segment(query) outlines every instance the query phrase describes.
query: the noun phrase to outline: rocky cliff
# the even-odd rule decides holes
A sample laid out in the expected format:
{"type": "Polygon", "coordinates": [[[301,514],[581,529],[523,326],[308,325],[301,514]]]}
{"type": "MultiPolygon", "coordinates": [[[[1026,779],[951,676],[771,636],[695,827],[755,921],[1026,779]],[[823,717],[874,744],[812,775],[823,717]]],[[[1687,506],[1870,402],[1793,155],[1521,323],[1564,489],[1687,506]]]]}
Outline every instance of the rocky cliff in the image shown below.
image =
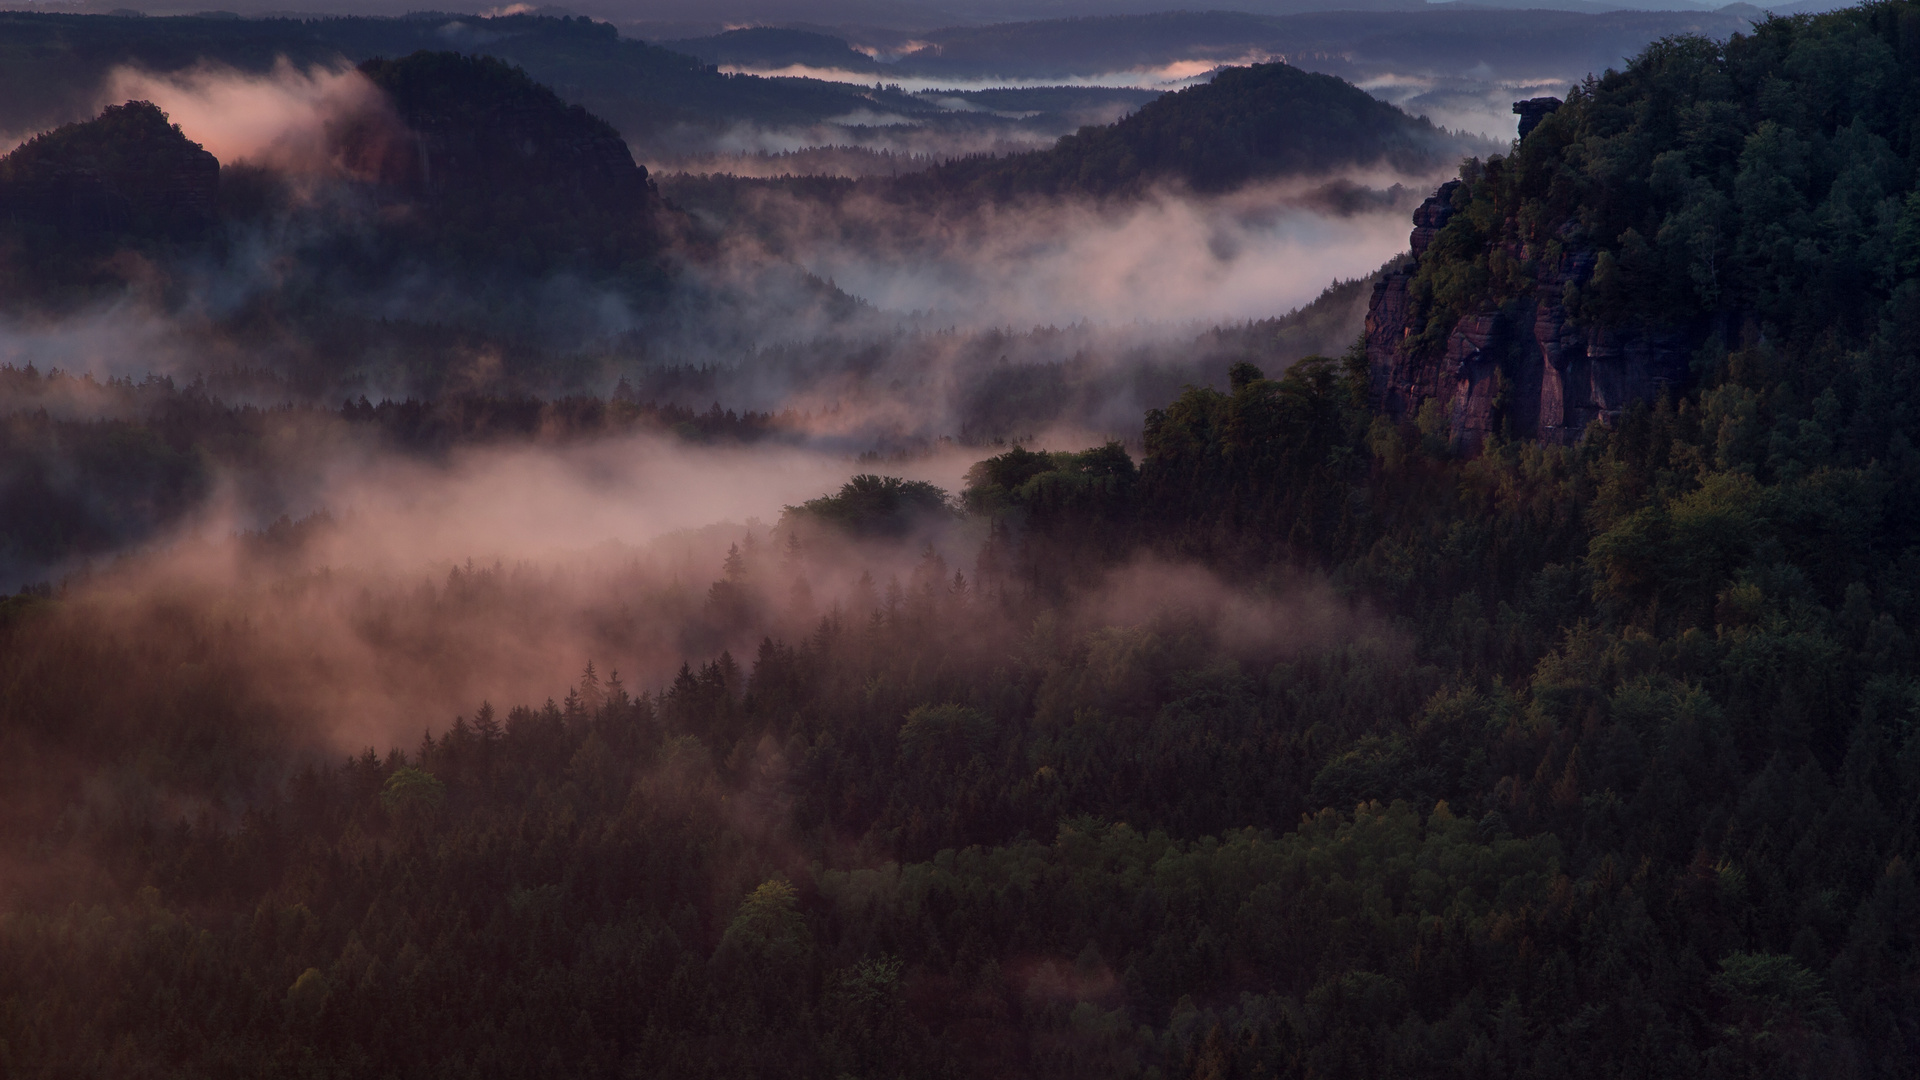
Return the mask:
{"type": "Polygon", "coordinates": [[[147,101],[108,107],[94,120],[63,126],[28,141],[0,160],[0,222],[14,230],[56,237],[121,234],[176,237],[195,234],[213,223],[216,213],[220,166],[213,155],[185,137],[162,110],[147,101]]]}
{"type": "Polygon", "coordinates": [[[1430,333],[1418,283],[1424,259],[1455,213],[1459,180],[1443,185],[1415,211],[1410,242],[1413,260],[1376,281],[1366,318],[1365,335],[1374,407],[1397,420],[1411,421],[1432,401],[1454,444],[1471,450],[1492,434],[1564,444],[1576,442],[1591,422],[1611,422],[1635,402],[1652,398],[1663,386],[1686,378],[1692,337],[1687,331],[1588,325],[1573,318],[1568,305],[1593,275],[1597,255],[1565,228],[1555,254],[1529,252],[1517,241],[1499,245],[1506,264],[1523,268],[1524,285],[1513,296],[1487,296],[1440,334],[1430,333]]]}

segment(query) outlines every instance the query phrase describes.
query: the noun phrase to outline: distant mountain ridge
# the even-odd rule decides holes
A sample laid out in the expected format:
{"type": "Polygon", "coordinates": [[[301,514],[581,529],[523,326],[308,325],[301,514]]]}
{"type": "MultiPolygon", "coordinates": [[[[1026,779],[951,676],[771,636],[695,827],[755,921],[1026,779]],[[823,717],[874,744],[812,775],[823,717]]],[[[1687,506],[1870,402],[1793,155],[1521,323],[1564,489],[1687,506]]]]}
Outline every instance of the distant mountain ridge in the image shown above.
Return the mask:
{"type": "Polygon", "coordinates": [[[201,17],[156,18],[0,12],[0,133],[43,130],[89,113],[106,73],[122,65],[165,74],[208,63],[254,72],[269,72],[279,57],[303,67],[447,50],[492,56],[525,69],[534,79],[602,117],[629,138],[666,137],[678,129],[724,127],[744,120],[764,124],[811,124],[863,108],[905,115],[939,115],[944,111],[908,95],[815,80],[772,80],[724,75],[696,57],[620,36],[613,25],[579,18],[520,15],[224,19],[201,17]]]}
{"type": "Polygon", "coordinates": [[[857,57],[869,48],[898,58],[849,68],[883,79],[966,77],[1047,78],[1145,69],[1195,58],[1242,64],[1251,55],[1268,56],[1343,77],[1370,64],[1387,64],[1402,72],[1454,76],[1485,61],[1505,75],[1571,70],[1571,77],[1618,65],[1648,42],[1677,33],[1702,33],[1720,38],[1744,29],[1764,12],[1755,6],[1646,12],[1599,4],[1559,8],[1533,0],[1518,0],[1512,5],[1461,0],[1447,4],[1385,3],[1371,12],[1352,5],[1304,4],[1292,12],[1255,13],[1248,10],[1179,10],[957,25],[906,35],[851,28],[842,31],[759,28],[685,40],[661,39],[662,46],[710,55],[724,42],[728,62],[757,70],[781,66],[775,47],[796,48],[803,39],[777,36],[804,33],[816,65],[852,45],[857,57]]]}

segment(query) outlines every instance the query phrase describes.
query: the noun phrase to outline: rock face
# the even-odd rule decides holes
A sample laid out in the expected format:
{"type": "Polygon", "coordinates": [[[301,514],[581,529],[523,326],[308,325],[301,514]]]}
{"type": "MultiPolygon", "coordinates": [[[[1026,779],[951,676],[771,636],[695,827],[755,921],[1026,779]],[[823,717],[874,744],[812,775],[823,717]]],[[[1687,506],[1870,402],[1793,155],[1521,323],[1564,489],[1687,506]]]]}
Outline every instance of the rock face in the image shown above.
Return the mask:
{"type": "Polygon", "coordinates": [[[1518,138],[1523,139],[1548,115],[1558,110],[1562,103],[1561,99],[1548,96],[1535,98],[1513,103],[1512,112],[1520,116],[1518,128],[1518,138]]]}
{"type": "MultiPolygon", "coordinates": [[[[1691,352],[1689,332],[1576,325],[1566,309],[1567,286],[1585,286],[1593,271],[1597,255],[1564,235],[1565,251],[1557,259],[1536,259],[1532,287],[1521,296],[1498,304],[1490,302],[1456,321],[1439,347],[1419,345],[1423,330],[1409,289],[1431,244],[1455,211],[1451,200],[1460,183],[1453,181],[1443,186],[1415,212],[1411,263],[1384,275],[1374,286],[1366,321],[1366,343],[1374,408],[1399,421],[1413,421],[1427,402],[1436,402],[1454,445],[1475,449],[1492,433],[1565,445],[1577,441],[1592,422],[1610,423],[1635,402],[1649,399],[1686,377],[1691,352]]],[[[1504,253],[1517,264],[1527,255],[1516,243],[1504,253]]]]}
{"type": "Polygon", "coordinates": [[[189,236],[210,226],[216,215],[220,165],[213,155],[185,137],[160,109],[147,101],[135,101],[108,107],[94,120],[68,125],[36,137],[0,159],[0,221],[15,229],[60,236],[112,234],[189,236]]]}

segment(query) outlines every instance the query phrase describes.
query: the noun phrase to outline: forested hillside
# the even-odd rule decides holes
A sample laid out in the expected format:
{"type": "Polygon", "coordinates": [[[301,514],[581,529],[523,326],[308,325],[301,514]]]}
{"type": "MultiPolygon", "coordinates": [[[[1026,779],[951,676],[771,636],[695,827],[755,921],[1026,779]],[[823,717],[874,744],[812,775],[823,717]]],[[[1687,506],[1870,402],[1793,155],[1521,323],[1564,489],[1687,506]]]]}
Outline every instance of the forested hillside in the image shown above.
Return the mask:
{"type": "Polygon", "coordinates": [[[1914,435],[1894,401],[1908,383],[1920,266],[1920,148],[1908,119],[1920,104],[1920,24],[1905,5],[1877,4],[1823,20],[1772,20],[1721,47],[1698,39],[1674,39],[1651,46],[1631,68],[1578,86],[1508,157],[1471,165],[1435,212],[1443,218],[1400,295],[1377,302],[1370,346],[1378,398],[1408,417],[1430,397],[1454,438],[1472,438],[1489,429],[1575,438],[1593,415],[1619,409],[1659,380],[1697,383],[1694,420],[1716,433],[1710,467],[1761,476],[1899,456],[1886,440],[1914,435]],[[1803,442],[1761,434],[1775,424],[1806,423],[1803,442]]]}
{"type": "Polygon", "coordinates": [[[1218,192],[1270,177],[1321,175],[1352,167],[1386,167],[1412,174],[1428,171],[1460,151],[1465,142],[1374,98],[1343,80],[1276,63],[1224,69],[1208,82],[1158,98],[1113,125],[1084,128],[1048,149],[1000,158],[968,157],[897,181],[907,191],[999,198],[1021,195],[1109,195],[1139,191],[1154,183],[1178,183],[1203,192],[1218,192]]]}
{"type": "Polygon", "coordinates": [[[1688,333],[1686,373],[1560,444],[1498,427],[1462,442],[1439,407],[1376,413],[1366,344],[1270,371],[1239,363],[1225,389],[1193,387],[1145,417],[1143,446],[985,451],[950,498],[923,482],[865,474],[720,539],[695,578],[643,551],[560,567],[452,562],[387,578],[303,558],[356,526],[318,518],[224,541],[204,535],[0,605],[0,1064],[51,1075],[295,1075],[1441,1077],[1911,1077],[1920,1060],[1920,516],[1920,268],[1908,257],[1919,149],[1920,4],[1891,0],[1820,17],[1770,20],[1725,45],[1674,39],[1585,86],[1509,155],[1466,164],[1448,221],[1412,274],[1425,319],[1500,309],[1537,283],[1528,266],[1590,244],[1595,268],[1564,297],[1577,325],[1688,333]],[[585,652],[556,700],[448,700],[442,691],[563,640],[585,652]],[[387,744],[343,757],[336,747],[382,704],[359,681],[421,705],[387,744]]]}

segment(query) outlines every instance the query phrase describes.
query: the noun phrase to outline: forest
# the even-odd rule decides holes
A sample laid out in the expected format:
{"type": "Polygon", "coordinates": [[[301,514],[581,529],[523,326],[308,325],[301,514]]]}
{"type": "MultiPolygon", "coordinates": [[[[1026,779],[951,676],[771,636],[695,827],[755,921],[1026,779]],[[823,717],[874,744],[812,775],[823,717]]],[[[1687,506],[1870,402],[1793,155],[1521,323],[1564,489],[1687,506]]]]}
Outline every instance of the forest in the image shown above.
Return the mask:
{"type": "MultiPolygon", "coordinates": [[[[1578,326],[1683,337],[1688,371],[1561,445],[1495,426],[1481,443],[1459,440],[1435,400],[1398,419],[1381,412],[1366,340],[1284,364],[1255,343],[1321,333],[1317,312],[1203,336],[1225,378],[1168,392],[1142,412],[1137,436],[1061,450],[1025,440],[949,442],[936,454],[832,458],[812,488],[756,518],[705,516],[653,543],[533,546],[556,477],[528,462],[605,447],[677,462],[681,498],[775,472],[811,454],[822,413],[686,407],[633,383],[601,396],[460,395],[323,408],[255,407],[218,387],[1,370],[7,462],[72,523],[18,534],[38,552],[121,550],[0,602],[0,1070],[43,1076],[1313,1077],[1911,1077],[1920,1065],[1920,376],[1920,3],[1882,0],[1826,15],[1768,19],[1724,42],[1672,37],[1586,83],[1506,151],[1461,163],[1446,222],[1411,266],[1409,350],[1438,349],[1460,319],[1517,305],[1550,261],[1593,255],[1562,300],[1578,326]],[[322,459],[364,469],[356,500],[254,527],[200,509],[322,459]],[[472,516],[423,477],[459,478],[510,505],[500,516],[472,516]]],[[[621,502],[608,459],[586,458],[595,502],[621,502]]]]}

